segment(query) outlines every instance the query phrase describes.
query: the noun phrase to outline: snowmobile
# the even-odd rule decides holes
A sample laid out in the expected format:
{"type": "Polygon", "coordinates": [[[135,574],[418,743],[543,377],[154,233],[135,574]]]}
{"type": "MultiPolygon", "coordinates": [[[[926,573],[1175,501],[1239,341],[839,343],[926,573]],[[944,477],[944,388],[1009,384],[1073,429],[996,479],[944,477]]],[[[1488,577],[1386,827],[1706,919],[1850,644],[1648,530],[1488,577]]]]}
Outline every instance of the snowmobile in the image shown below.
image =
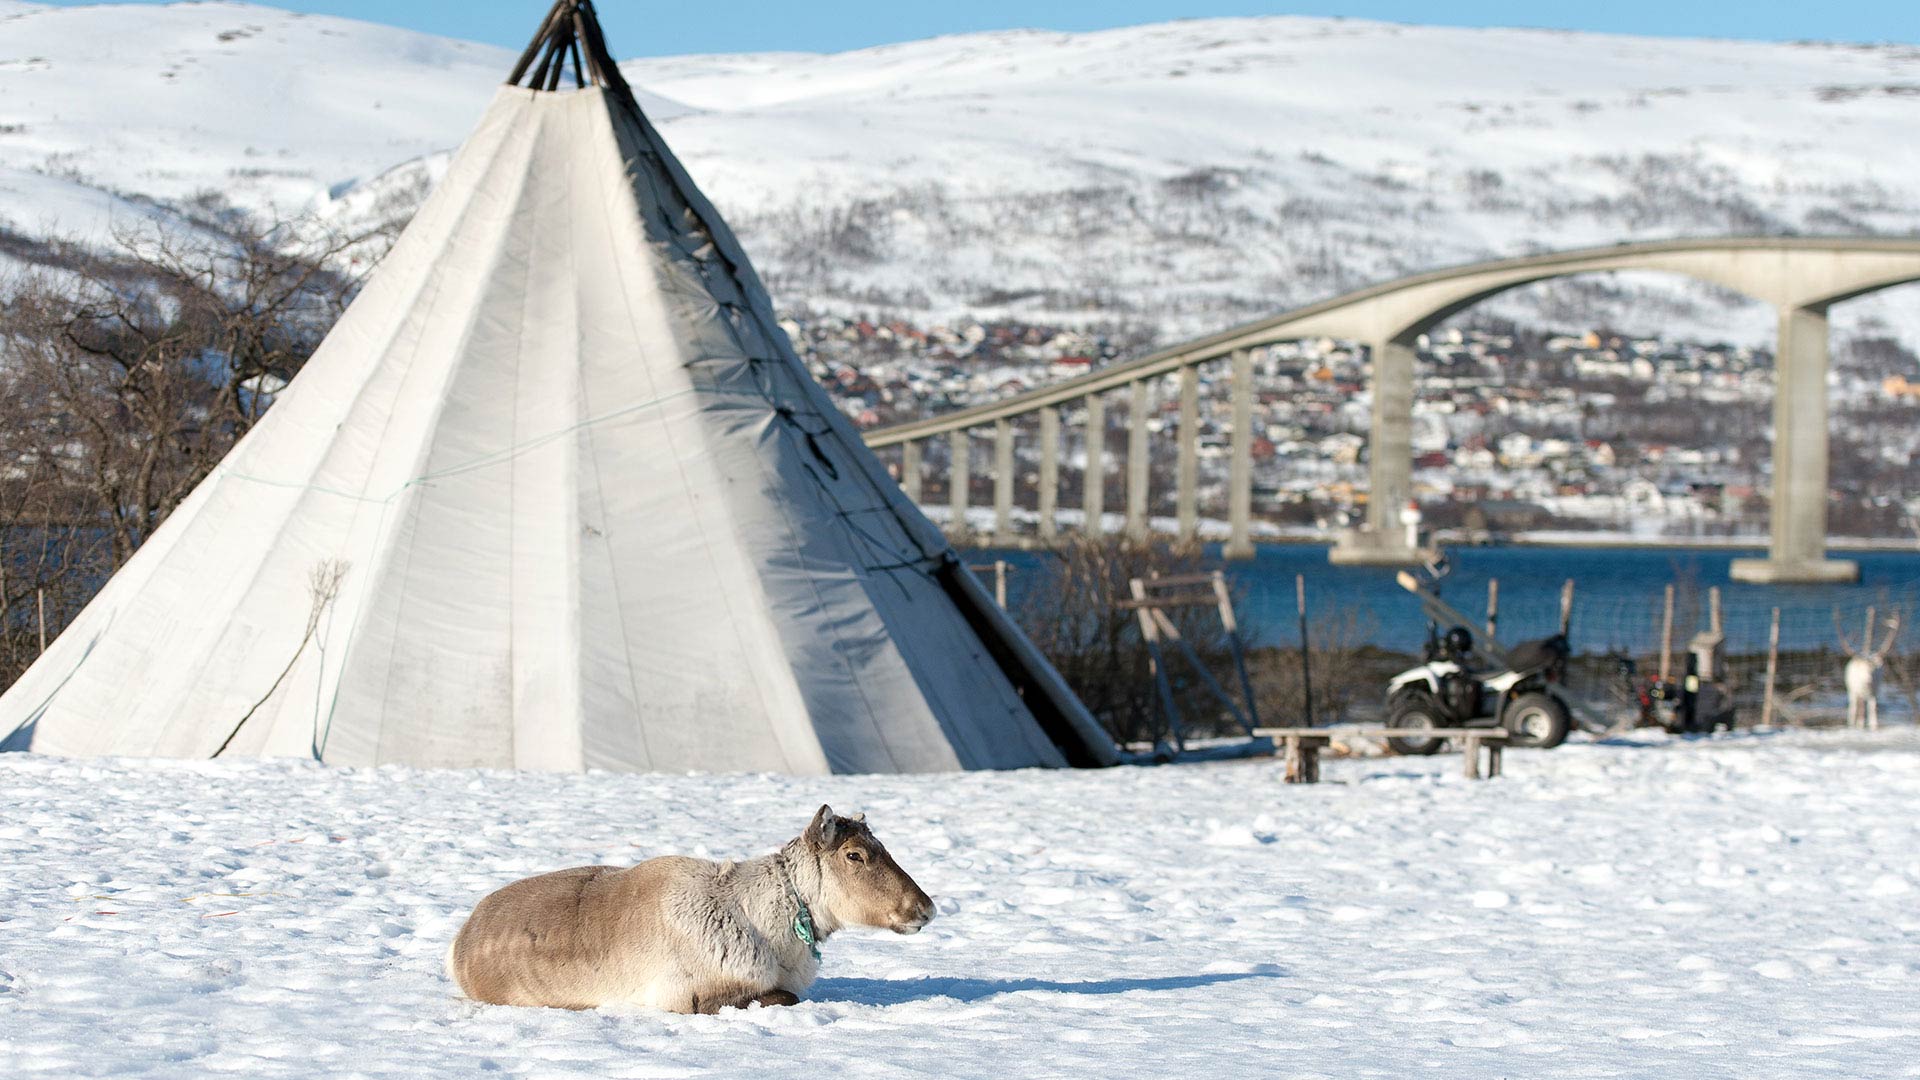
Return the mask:
{"type": "Polygon", "coordinates": [[[1387,739],[1389,747],[1399,754],[1426,755],[1439,751],[1447,728],[1503,728],[1510,733],[1509,746],[1547,749],[1563,744],[1573,724],[1569,704],[1551,687],[1563,681],[1570,651],[1563,620],[1562,633],[1507,649],[1489,635],[1474,631],[1466,618],[1440,598],[1437,584],[1448,573],[1444,558],[1426,566],[1433,588],[1424,586],[1408,573],[1397,575],[1400,584],[1418,597],[1430,621],[1423,664],[1395,676],[1387,687],[1388,727],[1410,732],[1387,739]],[[1443,637],[1437,627],[1452,624],[1443,637]]]}

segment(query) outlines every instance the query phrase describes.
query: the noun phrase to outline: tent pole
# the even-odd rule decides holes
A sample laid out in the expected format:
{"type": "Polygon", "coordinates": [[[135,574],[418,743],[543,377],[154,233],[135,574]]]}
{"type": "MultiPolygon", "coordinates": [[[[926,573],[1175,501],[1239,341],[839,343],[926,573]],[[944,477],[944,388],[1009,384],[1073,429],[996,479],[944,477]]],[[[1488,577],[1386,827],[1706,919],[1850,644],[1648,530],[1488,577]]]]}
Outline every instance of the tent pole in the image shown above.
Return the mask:
{"type": "Polygon", "coordinates": [[[506,81],[510,85],[517,85],[535,60],[542,44],[546,41],[553,26],[562,16],[563,10],[572,9],[573,0],[557,0],[530,43],[519,59],[506,81]]]}
{"type": "Polygon", "coordinates": [[[587,84],[586,68],[583,61],[579,44],[580,21],[577,11],[573,18],[574,33],[569,42],[569,48],[574,69],[576,88],[584,88],[587,84]]]}
{"type": "Polygon", "coordinates": [[[572,34],[564,22],[561,27],[557,28],[550,56],[552,60],[552,68],[545,89],[549,92],[556,91],[567,60],[572,34]]]}

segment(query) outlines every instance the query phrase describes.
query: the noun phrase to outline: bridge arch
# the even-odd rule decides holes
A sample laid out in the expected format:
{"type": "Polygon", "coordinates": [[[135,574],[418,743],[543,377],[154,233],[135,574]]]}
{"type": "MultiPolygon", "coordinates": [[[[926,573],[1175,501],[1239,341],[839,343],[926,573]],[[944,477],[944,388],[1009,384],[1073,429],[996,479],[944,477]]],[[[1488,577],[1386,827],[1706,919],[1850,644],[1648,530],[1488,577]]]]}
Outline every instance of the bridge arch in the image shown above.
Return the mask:
{"type": "Polygon", "coordinates": [[[1477,288],[1471,292],[1450,300],[1415,318],[1409,323],[1389,329],[1380,336],[1385,340],[1413,345],[1421,335],[1431,334],[1450,319],[1497,297],[1533,285],[1587,275],[1615,273],[1661,273],[1695,282],[1719,286],[1730,290],[1757,304],[1764,301],[1733,288],[1724,282],[1661,268],[1645,267],[1600,269],[1573,269],[1544,274],[1522,276],[1499,284],[1477,288]]]}
{"type": "Polygon", "coordinates": [[[1890,260],[1867,257],[1836,266],[1826,265],[1812,252],[1788,248],[1793,253],[1786,266],[1734,264],[1696,252],[1634,252],[1613,258],[1582,259],[1565,265],[1472,275],[1444,283],[1433,296],[1423,296],[1385,316],[1388,326],[1377,334],[1387,340],[1410,341],[1459,313],[1513,289],[1570,276],[1616,272],[1657,272],[1715,285],[1777,308],[1802,308],[1821,311],[1837,303],[1920,280],[1920,255],[1890,260]],[[1407,312],[1428,309],[1409,318],[1407,312]],[[1396,317],[1405,324],[1391,325],[1396,317]]]}

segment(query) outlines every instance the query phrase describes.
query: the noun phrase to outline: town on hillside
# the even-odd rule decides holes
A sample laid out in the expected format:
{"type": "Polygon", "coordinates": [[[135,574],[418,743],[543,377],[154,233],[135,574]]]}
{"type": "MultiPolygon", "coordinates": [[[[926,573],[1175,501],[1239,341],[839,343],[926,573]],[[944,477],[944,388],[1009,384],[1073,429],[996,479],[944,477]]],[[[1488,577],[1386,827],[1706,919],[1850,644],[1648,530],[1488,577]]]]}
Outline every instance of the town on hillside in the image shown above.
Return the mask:
{"type": "MultiPolygon", "coordinates": [[[[1562,534],[1678,540],[1763,536],[1766,532],[1773,394],[1772,353],[1749,345],[1626,336],[1599,329],[1549,333],[1483,319],[1440,329],[1419,339],[1419,380],[1414,415],[1415,493],[1427,524],[1465,542],[1562,534]]],[[[1148,349],[1144,332],[980,321],[927,325],[802,310],[784,314],[782,325],[854,423],[866,430],[962,409],[1074,377],[1148,349]]],[[[1318,536],[1359,518],[1367,500],[1366,439],[1371,409],[1368,351],[1352,342],[1318,339],[1277,346],[1256,355],[1255,512],[1268,536],[1318,536]]],[[[1895,540],[1920,535],[1920,501],[1895,497],[1920,453],[1920,358],[1890,337],[1858,336],[1835,347],[1830,527],[1836,536],[1895,540]]],[[[1225,392],[1200,395],[1200,501],[1205,515],[1225,515],[1229,419],[1225,392]]],[[[1069,407],[1061,505],[1076,506],[1084,463],[1084,410],[1069,407]]],[[[1109,506],[1120,506],[1127,408],[1118,401],[1107,410],[1109,506]]],[[[1176,388],[1169,377],[1154,384],[1155,433],[1178,427],[1176,388]]],[[[1154,461],[1154,514],[1172,514],[1172,461],[1154,461]]],[[[989,503],[988,448],[981,444],[973,474],[975,506],[989,503]]],[[[930,469],[925,498],[942,500],[945,468],[930,469]]],[[[1203,387],[1229,378],[1223,364],[1201,371],[1203,387]]],[[[1018,498],[1032,506],[1031,469],[1023,469],[1018,498]]],[[[1029,430],[1018,445],[1023,463],[1037,462],[1029,430]]],[[[926,447],[929,462],[943,461],[944,439],[926,447]]]]}

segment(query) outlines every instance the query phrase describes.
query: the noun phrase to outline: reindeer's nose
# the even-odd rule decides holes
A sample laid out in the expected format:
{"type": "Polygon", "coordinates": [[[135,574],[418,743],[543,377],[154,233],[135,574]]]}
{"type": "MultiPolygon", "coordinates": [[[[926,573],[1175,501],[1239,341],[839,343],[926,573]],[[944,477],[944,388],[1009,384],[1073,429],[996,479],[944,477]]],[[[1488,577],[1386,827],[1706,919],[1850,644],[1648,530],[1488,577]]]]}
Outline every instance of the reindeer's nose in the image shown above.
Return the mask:
{"type": "Polygon", "coordinates": [[[907,906],[902,917],[893,928],[897,933],[908,934],[916,933],[932,920],[935,914],[935,908],[931,899],[923,892],[917,891],[914,900],[907,906]]]}

